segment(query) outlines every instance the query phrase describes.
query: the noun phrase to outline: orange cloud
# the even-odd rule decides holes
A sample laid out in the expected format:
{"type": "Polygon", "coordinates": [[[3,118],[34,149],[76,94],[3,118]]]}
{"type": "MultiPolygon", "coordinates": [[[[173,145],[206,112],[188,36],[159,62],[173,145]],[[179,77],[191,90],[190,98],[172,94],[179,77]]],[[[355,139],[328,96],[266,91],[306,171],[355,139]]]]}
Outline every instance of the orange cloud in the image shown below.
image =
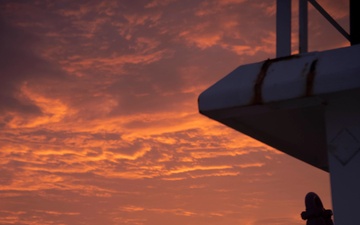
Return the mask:
{"type": "Polygon", "coordinates": [[[146,5],[145,4],[145,8],[150,8],[162,6],[166,6],[172,3],[173,2],[175,1],[173,0],[154,0],[152,1],[146,5]]]}
{"type": "Polygon", "coordinates": [[[35,127],[46,124],[59,122],[66,116],[72,114],[70,109],[63,103],[62,103],[60,99],[54,99],[48,98],[31,90],[25,84],[21,89],[23,96],[28,99],[34,104],[41,109],[43,116],[38,116],[34,118],[30,118],[27,120],[16,115],[6,124],[11,128],[19,128],[21,127],[26,128],[30,128],[35,127]]]}
{"type": "Polygon", "coordinates": [[[131,25],[144,25],[146,21],[151,21],[152,23],[156,23],[160,20],[161,16],[161,13],[156,13],[152,14],[125,14],[124,16],[131,25]]]}
{"type": "Polygon", "coordinates": [[[223,166],[202,166],[184,167],[176,168],[174,169],[169,171],[168,174],[173,174],[184,173],[194,171],[200,170],[201,171],[211,170],[228,169],[233,167],[225,165],[223,166]]]}
{"type": "Polygon", "coordinates": [[[108,1],[82,3],[17,2],[7,1],[0,10],[7,23],[0,22],[5,31],[0,56],[6,63],[0,69],[3,80],[0,84],[0,99],[7,103],[0,106],[0,224],[7,224],[116,224],[139,225],[165,224],[169,221],[175,225],[186,224],[205,224],[211,221],[215,224],[261,224],[257,219],[260,211],[265,222],[295,221],[296,206],[304,189],[310,188],[312,182],[323,191],[324,176],[290,161],[283,153],[198,114],[197,96],[205,89],[240,64],[263,59],[274,54],[275,34],[272,30],[274,3],[237,0],[187,2],[154,0],[143,4],[133,1],[108,1]],[[280,216],[292,219],[276,220],[280,216]]]}
{"type": "Polygon", "coordinates": [[[215,45],[221,40],[222,34],[220,33],[215,33],[199,34],[195,34],[189,31],[185,31],[181,33],[180,32],[180,37],[182,37],[187,41],[190,43],[195,45],[201,49],[205,49],[211,47],[215,45]]]}

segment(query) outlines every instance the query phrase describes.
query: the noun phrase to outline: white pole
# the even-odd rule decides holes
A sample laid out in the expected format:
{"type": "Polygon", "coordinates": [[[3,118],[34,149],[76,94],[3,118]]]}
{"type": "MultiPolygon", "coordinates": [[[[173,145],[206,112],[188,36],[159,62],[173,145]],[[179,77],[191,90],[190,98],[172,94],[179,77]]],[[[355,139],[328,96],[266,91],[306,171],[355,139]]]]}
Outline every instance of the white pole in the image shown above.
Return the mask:
{"type": "Polygon", "coordinates": [[[277,0],[276,5],[277,3],[276,22],[276,57],[280,57],[287,56],[291,55],[291,0],[277,0]]]}
{"type": "Polygon", "coordinates": [[[299,0],[299,54],[308,52],[308,1],[306,0],[299,0]]]}

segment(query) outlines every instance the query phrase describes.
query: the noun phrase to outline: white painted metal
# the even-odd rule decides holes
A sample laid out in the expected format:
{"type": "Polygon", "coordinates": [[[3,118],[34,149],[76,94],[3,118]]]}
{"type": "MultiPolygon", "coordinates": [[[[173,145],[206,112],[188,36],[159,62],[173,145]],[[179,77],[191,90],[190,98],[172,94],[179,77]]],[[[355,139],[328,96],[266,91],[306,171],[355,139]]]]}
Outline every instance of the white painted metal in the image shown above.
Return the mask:
{"type": "Polygon", "coordinates": [[[360,225],[360,218],[357,214],[360,200],[360,45],[354,45],[349,47],[321,52],[316,52],[273,59],[238,67],[231,73],[203,92],[199,97],[199,109],[201,113],[301,160],[326,171],[330,171],[335,224],[360,225]]]}
{"type": "Polygon", "coordinates": [[[354,44],[354,46],[320,52],[315,52],[259,62],[238,67],[228,75],[206,90],[199,97],[199,108],[202,113],[206,114],[218,110],[229,109],[255,105],[261,108],[269,108],[264,104],[285,101],[290,99],[307,100],[303,97],[342,91],[360,87],[360,46],[354,44]],[[259,91],[261,91],[261,102],[254,102],[257,93],[255,89],[256,83],[260,78],[262,71],[264,77],[259,91]],[[263,67],[268,62],[268,68],[263,67]]]}
{"type": "Polygon", "coordinates": [[[330,169],[331,186],[332,196],[335,224],[357,225],[360,224],[359,212],[360,194],[360,103],[360,94],[358,89],[331,96],[331,103],[327,107],[326,113],[327,137],[329,163],[330,169]]]}

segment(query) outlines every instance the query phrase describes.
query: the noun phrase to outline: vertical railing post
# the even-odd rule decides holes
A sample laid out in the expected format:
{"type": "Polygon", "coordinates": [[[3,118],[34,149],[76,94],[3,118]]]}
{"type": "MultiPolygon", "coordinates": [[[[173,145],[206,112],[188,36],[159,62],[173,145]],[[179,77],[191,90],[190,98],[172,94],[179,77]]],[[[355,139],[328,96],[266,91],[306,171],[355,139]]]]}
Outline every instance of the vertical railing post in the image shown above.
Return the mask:
{"type": "Polygon", "coordinates": [[[276,57],[281,57],[291,55],[291,0],[277,0],[276,3],[276,11],[277,9],[276,16],[276,57]]]}
{"type": "Polygon", "coordinates": [[[308,1],[306,0],[299,0],[299,54],[308,52],[308,1]]]}

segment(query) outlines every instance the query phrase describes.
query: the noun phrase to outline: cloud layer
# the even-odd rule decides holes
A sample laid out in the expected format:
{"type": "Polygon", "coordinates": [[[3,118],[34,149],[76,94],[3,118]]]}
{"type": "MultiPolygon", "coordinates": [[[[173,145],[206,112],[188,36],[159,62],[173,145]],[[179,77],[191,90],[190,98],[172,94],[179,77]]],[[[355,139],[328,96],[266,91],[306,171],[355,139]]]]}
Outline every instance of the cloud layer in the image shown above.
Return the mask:
{"type": "MultiPolygon", "coordinates": [[[[270,224],[303,224],[298,214],[303,210],[303,198],[308,191],[318,191],[326,205],[330,202],[327,174],[303,164],[277,151],[198,114],[197,97],[202,91],[239,65],[274,57],[275,39],[274,2],[237,0],[179,1],[172,0],[136,1],[6,1],[0,2],[0,79],[0,224],[126,224],[130,225],[181,224],[247,224],[251,225],[270,224]]],[[[316,40],[313,45],[322,48],[341,46],[344,42],[331,38],[320,46],[316,40]]],[[[346,20],[347,13],[337,11],[335,17],[341,21],[346,20]]],[[[323,2],[330,9],[337,7],[335,3],[323,2]]]]}

